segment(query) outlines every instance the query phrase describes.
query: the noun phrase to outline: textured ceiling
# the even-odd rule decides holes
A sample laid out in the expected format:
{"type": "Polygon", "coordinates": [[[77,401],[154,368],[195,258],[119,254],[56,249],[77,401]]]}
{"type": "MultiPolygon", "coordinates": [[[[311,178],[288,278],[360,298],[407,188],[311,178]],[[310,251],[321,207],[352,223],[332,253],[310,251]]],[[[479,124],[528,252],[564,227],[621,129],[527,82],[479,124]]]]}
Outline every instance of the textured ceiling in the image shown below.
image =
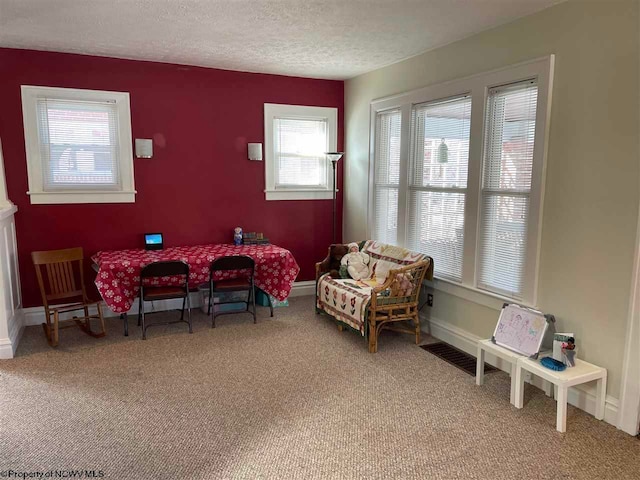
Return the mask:
{"type": "Polygon", "coordinates": [[[346,79],[538,11],[563,0],[209,0],[0,0],[0,46],[6,47],[66,52],[204,66],[235,70],[320,78],[346,79]]]}

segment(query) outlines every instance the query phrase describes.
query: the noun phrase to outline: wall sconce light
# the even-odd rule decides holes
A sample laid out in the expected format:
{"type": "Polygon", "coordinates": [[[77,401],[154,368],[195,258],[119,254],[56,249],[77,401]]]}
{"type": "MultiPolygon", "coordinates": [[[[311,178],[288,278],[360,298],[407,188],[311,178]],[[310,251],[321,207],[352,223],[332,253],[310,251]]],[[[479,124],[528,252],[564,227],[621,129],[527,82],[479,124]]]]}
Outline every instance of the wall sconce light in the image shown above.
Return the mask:
{"type": "Polygon", "coordinates": [[[248,143],[248,156],[249,160],[259,161],[263,161],[262,143],[248,143]]]}
{"type": "Polygon", "coordinates": [[[136,158],[153,158],[153,143],[152,139],[135,139],[135,146],[136,158]]]}

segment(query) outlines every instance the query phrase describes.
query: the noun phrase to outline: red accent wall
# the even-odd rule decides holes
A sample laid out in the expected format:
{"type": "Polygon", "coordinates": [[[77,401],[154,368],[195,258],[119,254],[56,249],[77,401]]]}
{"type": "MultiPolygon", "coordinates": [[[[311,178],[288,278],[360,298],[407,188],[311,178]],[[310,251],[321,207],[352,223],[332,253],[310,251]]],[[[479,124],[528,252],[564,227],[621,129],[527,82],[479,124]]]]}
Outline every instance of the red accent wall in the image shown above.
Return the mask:
{"type": "MultiPolygon", "coordinates": [[[[247,160],[247,142],[264,142],[263,103],[276,103],[337,107],[339,112],[338,149],[343,147],[343,82],[238,72],[158,63],[25,50],[0,49],[0,128],[9,198],[17,205],[16,226],[24,307],[40,305],[41,301],[30,256],[31,251],[83,246],[86,258],[99,250],[134,248],[142,246],[142,233],[150,231],[164,232],[166,246],[232,242],[233,227],[241,226],[247,231],[263,232],[274,243],[290,250],[302,269],[297,280],[314,279],[314,262],[323,259],[332,240],[332,201],[266,201],[263,192],[265,186],[264,163],[247,160]],[[134,159],[136,202],[129,204],[32,205],[27,194],[28,184],[21,105],[20,85],[34,85],[130,92],[133,138],[154,138],[154,159],[134,159]]],[[[338,212],[342,212],[342,195],[338,193],[338,212]]],[[[340,164],[338,186],[342,190],[342,168],[340,164]]]]}

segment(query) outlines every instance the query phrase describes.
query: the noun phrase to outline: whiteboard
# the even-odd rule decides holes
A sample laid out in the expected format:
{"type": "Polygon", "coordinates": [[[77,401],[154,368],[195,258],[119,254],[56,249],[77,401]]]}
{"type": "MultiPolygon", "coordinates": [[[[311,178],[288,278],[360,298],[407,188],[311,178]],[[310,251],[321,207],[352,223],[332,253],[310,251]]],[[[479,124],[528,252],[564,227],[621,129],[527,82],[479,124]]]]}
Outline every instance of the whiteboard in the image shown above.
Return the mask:
{"type": "Polygon", "coordinates": [[[538,353],[547,328],[547,321],[542,313],[523,308],[516,305],[507,305],[502,310],[494,332],[494,340],[496,344],[525,355],[532,356],[538,353]]]}

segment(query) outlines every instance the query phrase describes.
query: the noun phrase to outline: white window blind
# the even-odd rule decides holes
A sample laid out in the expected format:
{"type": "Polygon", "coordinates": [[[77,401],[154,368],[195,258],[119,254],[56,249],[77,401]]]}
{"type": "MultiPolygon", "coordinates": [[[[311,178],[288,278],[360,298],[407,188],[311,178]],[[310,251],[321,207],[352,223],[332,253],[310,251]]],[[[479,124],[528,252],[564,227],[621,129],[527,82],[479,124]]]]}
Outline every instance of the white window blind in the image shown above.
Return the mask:
{"type": "Polygon", "coordinates": [[[479,236],[480,250],[478,276],[478,288],[521,299],[526,268],[528,228],[536,122],[536,111],[538,88],[536,81],[531,80],[490,89],[487,102],[485,125],[485,144],[482,181],[480,229],[479,236]]]}
{"type": "Polygon", "coordinates": [[[373,236],[375,240],[390,244],[397,244],[398,196],[400,173],[401,111],[397,110],[381,112],[376,115],[375,158],[374,211],[374,227],[373,236]]]}
{"type": "Polygon", "coordinates": [[[36,105],[37,111],[37,123],[42,169],[44,191],[54,191],[58,189],[102,190],[109,189],[120,189],[121,182],[119,168],[120,163],[119,154],[120,150],[118,130],[118,110],[115,102],[99,102],[64,100],[49,98],[39,98],[36,105]]]}
{"type": "Polygon", "coordinates": [[[415,105],[412,111],[412,153],[409,189],[408,235],[407,244],[410,249],[425,253],[433,257],[435,272],[438,276],[460,281],[462,276],[465,206],[466,202],[469,153],[471,97],[467,95],[415,105]]]}
{"type": "Polygon", "coordinates": [[[276,188],[328,188],[327,181],[327,161],[325,152],[329,150],[328,143],[328,120],[322,119],[274,118],[274,136],[276,171],[276,188]]]}

